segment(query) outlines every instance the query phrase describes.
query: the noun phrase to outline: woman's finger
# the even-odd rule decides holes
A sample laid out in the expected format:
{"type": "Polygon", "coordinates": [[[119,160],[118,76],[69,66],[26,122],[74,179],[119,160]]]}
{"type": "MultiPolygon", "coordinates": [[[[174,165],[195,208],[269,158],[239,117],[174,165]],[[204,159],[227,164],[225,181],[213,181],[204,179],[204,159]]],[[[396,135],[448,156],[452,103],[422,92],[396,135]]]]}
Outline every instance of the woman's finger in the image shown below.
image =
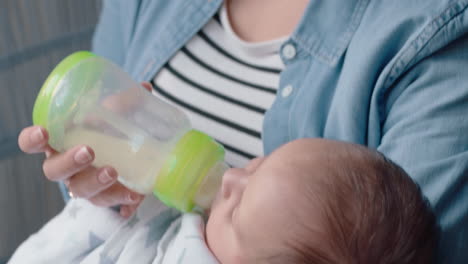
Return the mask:
{"type": "Polygon", "coordinates": [[[147,91],[151,92],[153,88],[151,84],[152,83],[146,82],[142,82],[141,84],[143,88],[145,88],[147,91]]]}
{"type": "Polygon", "coordinates": [[[71,177],[67,179],[67,185],[70,191],[73,193],[74,197],[87,198],[92,197],[105,190],[115,183],[117,178],[117,172],[114,168],[106,166],[107,167],[98,168],[100,169],[90,166],[85,169],[79,172],[71,177]]]}
{"type": "Polygon", "coordinates": [[[32,127],[27,127],[22,130],[18,138],[18,144],[20,148],[23,152],[30,153],[30,154],[35,153],[45,152],[47,145],[48,139],[48,135],[47,131],[43,128],[39,126],[30,126],[32,127]]]}
{"type": "Polygon", "coordinates": [[[43,170],[45,175],[49,180],[56,181],[64,180],[77,173],[90,165],[94,159],[94,153],[92,149],[88,146],[80,145],[82,146],[77,146],[63,153],[51,153],[49,157],[44,161],[43,166],[43,170]]]}
{"type": "Polygon", "coordinates": [[[142,82],[140,86],[136,86],[112,95],[108,96],[102,103],[103,106],[111,111],[121,113],[126,113],[140,106],[147,95],[147,93],[141,93],[141,89],[143,88],[151,93],[152,88],[151,84],[147,82],[142,82]]]}
{"type": "Polygon", "coordinates": [[[121,205],[137,204],[143,199],[143,195],[137,193],[130,190],[118,182],[116,182],[108,188],[92,197],[91,196],[88,200],[97,206],[106,207],[121,205]]]}
{"type": "Polygon", "coordinates": [[[125,218],[128,218],[134,214],[139,205],[140,205],[141,201],[135,204],[127,205],[122,205],[120,208],[120,215],[125,218]]]}

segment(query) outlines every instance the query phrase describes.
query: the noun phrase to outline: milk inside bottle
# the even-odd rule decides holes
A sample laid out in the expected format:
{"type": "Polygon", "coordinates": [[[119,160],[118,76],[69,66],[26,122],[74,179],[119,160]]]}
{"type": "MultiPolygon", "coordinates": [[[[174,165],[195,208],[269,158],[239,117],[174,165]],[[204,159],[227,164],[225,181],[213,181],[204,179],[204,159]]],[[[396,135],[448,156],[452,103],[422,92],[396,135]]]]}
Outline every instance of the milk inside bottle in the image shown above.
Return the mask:
{"type": "Polygon", "coordinates": [[[119,175],[118,180],[128,188],[143,194],[152,193],[169,206],[173,207],[185,212],[191,211],[194,207],[209,208],[221,184],[221,178],[228,166],[224,162],[224,150],[222,146],[206,134],[191,128],[190,122],[184,114],[176,108],[157,98],[135,81],[125,72],[112,62],[88,52],[80,51],[70,55],[57,65],[43,85],[35,102],[33,113],[33,121],[35,125],[41,125],[49,131],[49,144],[58,151],[64,151],[77,145],[84,144],[90,146],[95,152],[94,166],[99,167],[109,165],[115,168],[119,175]]]}

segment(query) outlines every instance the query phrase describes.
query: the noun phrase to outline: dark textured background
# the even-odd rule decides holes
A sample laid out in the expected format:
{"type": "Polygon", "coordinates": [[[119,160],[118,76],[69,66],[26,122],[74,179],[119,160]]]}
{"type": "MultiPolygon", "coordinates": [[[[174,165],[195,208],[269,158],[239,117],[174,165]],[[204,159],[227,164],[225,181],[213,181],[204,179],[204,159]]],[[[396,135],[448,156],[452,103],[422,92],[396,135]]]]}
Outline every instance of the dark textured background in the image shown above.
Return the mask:
{"type": "Polygon", "coordinates": [[[38,91],[50,71],[64,57],[74,51],[82,49],[89,49],[91,36],[98,17],[101,1],[91,0],[0,0],[0,263],[6,260],[21,242],[38,229],[48,220],[59,212],[64,205],[56,184],[48,182],[43,175],[42,168],[43,155],[26,155],[20,152],[17,145],[17,137],[22,128],[32,123],[31,114],[34,101],[38,91]]]}

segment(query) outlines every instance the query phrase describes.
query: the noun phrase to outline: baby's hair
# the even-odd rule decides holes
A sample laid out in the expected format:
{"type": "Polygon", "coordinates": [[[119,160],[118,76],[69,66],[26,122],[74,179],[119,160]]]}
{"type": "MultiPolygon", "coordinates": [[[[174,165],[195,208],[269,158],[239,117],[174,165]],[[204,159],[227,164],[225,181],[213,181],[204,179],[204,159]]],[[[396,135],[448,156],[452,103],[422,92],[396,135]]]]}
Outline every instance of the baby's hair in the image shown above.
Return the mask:
{"type": "Polygon", "coordinates": [[[409,177],[403,169],[380,153],[358,145],[351,145],[343,150],[329,153],[326,177],[320,177],[318,182],[314,180],[305,190],[305,197],[310,205],[308,210],[314,210],[323,217],[322,230],[312,230],[305,215],[297,223],[305,231],[285,244],[287,253],[282,253],[277,256],[271,256],[265,263],[332,264],[429,264],[434,262],[437,248],[439,231],[435,216],[417,184],[409,177]]]}

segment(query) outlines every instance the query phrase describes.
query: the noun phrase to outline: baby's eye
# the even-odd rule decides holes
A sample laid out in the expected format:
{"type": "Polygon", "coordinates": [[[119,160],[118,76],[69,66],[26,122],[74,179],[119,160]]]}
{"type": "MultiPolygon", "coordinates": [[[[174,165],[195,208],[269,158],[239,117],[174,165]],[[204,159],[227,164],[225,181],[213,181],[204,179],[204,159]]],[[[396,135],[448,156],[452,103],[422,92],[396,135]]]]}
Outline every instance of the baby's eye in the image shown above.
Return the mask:
{"type": "Polygon", "coordinates": [[[235,220],[237,215],[238,207],[236,206],[233,210],[231,218],[231,222],[235,223],[234,222],[234,220],[235,220]]]}
{"type": "Polygon", "coordinates": [[[238,213],[239,211],[237,206],[233,211],[232,214],[231,224],[231,228],[236,236],[240,237],[241,235],[242,230],[241,226],[242,226],[239,221],[239,215],[238,213]]]}

